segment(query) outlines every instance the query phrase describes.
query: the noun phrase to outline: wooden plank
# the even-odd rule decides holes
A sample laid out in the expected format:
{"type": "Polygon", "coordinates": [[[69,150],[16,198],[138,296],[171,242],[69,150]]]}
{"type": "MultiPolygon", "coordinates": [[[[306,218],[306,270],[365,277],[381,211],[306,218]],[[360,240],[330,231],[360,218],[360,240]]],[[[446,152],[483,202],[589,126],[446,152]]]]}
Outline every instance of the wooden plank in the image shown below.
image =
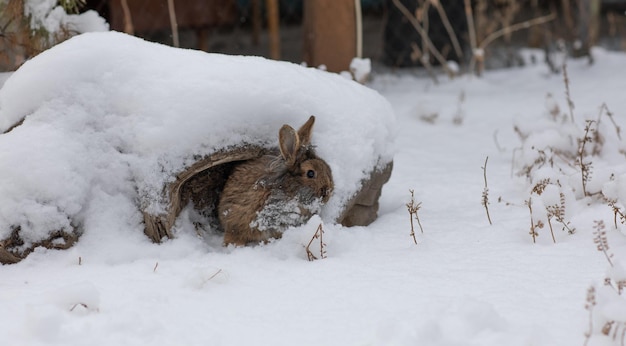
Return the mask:
{"type": "Polygon", "coordinates": [[[356,27],[355,4],[354,0],[305,0],[304,7],[304,59],[310,67],[325,64],[328,70],[333,72],[348,71],[351,60],[356,56],[356,27]]]}
{"type": "Polygon", "coordinates": [[[279,9],[278,0],[266,0],[267,17],[268,25],[268,30],[270,46],[270,58],[275,60],[279,60],[281,56],[280,38],[279,27],[279,9]]]}

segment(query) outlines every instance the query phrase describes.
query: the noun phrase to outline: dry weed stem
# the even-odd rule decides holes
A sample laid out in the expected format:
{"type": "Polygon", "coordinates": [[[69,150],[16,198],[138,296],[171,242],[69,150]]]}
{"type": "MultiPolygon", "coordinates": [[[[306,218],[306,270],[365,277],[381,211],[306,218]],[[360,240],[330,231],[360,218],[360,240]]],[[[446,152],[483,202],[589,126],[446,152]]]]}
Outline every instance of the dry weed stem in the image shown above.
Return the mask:
{"type": "Polygon", "coordinates": [[[490,225],[492,225],[492,220],[491,220],[489,211],[488,207],[489,203],[488,198],[488,188],[486,171],[487,167],[488,160],[488,156],[487,156],[483,167],[481,167],[483,171],[484,184],[484,188],[482,194],[482,204],[485,208],[487,217],[490,225]]]}

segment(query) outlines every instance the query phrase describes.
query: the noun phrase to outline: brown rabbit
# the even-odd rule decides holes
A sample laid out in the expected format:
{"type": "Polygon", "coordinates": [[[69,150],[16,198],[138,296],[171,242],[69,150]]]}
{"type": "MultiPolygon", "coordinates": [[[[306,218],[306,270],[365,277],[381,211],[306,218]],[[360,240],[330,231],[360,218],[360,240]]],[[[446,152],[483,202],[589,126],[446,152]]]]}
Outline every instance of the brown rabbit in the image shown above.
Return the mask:
{"type": "Polygon", "coordinates": [[[322,205],[328,201],[334,186],[330,166],[316,155],[310,143],[315,116],[311,116],[307,122],[296,132],[291,126],[283,125],[279,132],[279,152],[241,163],[235,166],[225,185],[219,201],[218,210],[219,220],[225,232],[224,244],[244,245],[265,242],[272,238],[280,238],[286,228],[302,224],[309,220],[312,215],[318,213],[322,205]]]}

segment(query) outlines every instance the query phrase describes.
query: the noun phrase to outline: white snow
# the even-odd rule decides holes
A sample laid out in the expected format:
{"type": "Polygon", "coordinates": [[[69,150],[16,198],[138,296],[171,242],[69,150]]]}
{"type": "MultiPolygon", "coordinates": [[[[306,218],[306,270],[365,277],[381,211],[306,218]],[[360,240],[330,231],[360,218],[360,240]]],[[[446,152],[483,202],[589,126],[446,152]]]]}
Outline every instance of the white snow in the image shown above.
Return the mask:
{"type": "Polygon", "coordinates": [[[353,58],[350,64],[349,68],[351,74],[357,82],[361,83],[365,83],[369,77],[371,72],[371,60],[368,58],[363,59],[361,58],[353,58]]]}
{"type": "MultiPolygon", "coordinates": [[[[286,123],[299,128],[312,114],[317,116],[312,143],[332,169],[335,183],[334,194],[325,209],[325,220],[334,220],[342,211],[341,207],[360,187],[361,180],[373,170],[388,163],[393,155],[392,137],[395,132],[395,119],[390,104],[375,91],[333,74],[284,62],[277,62],[255,57],[231,57],[173,48],[144,41],[124,34],[109,32],[83,34],[45,52],[28,62],[8,79],[0,92],[0,131],[5,131],[26,116],[24,123],[0,138],[0,167],[11,167],[0,183],[0,238],[6,238],[11,226],[20,226],[28,244],[45,238],[47,231],[69,229],[71,222],[78,226],[89,222],[97,232],[111,226],[92,205],[99,205],[101,198],[122,199],[125,206],[138,202],[142,209],[154,214],[165,210],[162,188],[197,157],[243,143],[276,147],[279,127],[286,123]]],[[[138,210],[114,217],[116,228],[138,227],[138,210]]]]}
{"type": "Polygon", "coordinates": [[[90,10],[80,14],[69,14],[59,5],[57,0],[26,0],[24,3],[24,15],[30,18],[30,25],[31,29],[36,30],[43,28],[50,34],[58,33],[62,27],[72,32],[81,33],[103,31],[108,31],[109,27],[104,18],[100,17],[96,11],[90,10]]]}
{"type": "MultiPolygon", "coordinates": [[[[596,285],[597,303],[593,312],[594,329],[589,345],[620,345],[599,332],[605,321],[624,319],[624,299],[603,283],[605,277],[623,281],[626,252],[625,225],[613,225],[613,210],[597,198],[582,197],[575,168],[533,170],[532,182],[515,174],[531,158],[534,149],[513,130],[516,124],[528,132],[537,144],[572,149],[562,136],[579,136],[586,118],[596,119],[601,104],[606,102],[619,126],[626,127],[626,79],[622,73],[626,54],[594,50],[595,64],[569,59],[568,71],[578,127],[554,125],[550,111],[568,112],[562,77],[550,74],[546,65],[487,72],[480,78],[464,77],[434,85],[429,79],[402,74],[377,74],[370,85],[388,99],[398,117],[397,130],[387,105],[377,94],[343,78],[315,70],[253,58],[217,56],[157,46],[118,35],[93,35],[76,38],[23,66],[0,90],[0,126],[5,129],[24,115],[29,115],[23,125],[0,137],[2,207],[14,212],[32,207],[18,196],[32,196],[47,215],[36,222],[64,223],[48,206],[59,206],[83,216],[85,232],[75,247],[62,251],[38,249],[19,264],[0,267],[0,334],[13,344],[28,345],[250,345],[584,345],[590,314],[585,308],[588,287],[596,285]],[[389,159],[394,151],[385,143],[395,135],[394,172],[381,197],[379,218],[371,226],[346,228],[316,217],[303,226],[286,231],[281,240],[257,247],[223,248],[218,237],[200,238],[195,231],[190,210],[183,211],[176,225],[176,238],[155,246],[141,232],[141,219],[133,199],[164,180],[168,170],[187,161],[173,161],[179,154],[254,139],[272,145],[275,130],[284,122],[297,126],[311,114],[318,114],[313,140],[347,192],[363,172],[352,173],[353,166],[374,168],[373,153],[389,159]],[[567,192],[566,215],[577,233],[570,235],[555,224],[555,245],[546,227],[538,230],[537,244],[532,242],[528,206],[532,185],[545,178],[563,179],[561,191],[553,184],[536,200],[538,208],[560,202],[559,191],[567,192]],[[304,248],[322,222],[327,258],[308,263],[304,248]],[[413,244],[406,205],[410,198],[409,189],[414,189],[424,233],[417,232],[419,244],[413,244]],[[615,268],[610,266],[594,242],[594,220],[603,220],[615,268]],[[488,222],[481,202],[485,156],[492,226],[488,222]],[[215,136],[226,132],[220,143],[197,149],[203,134],[215,136]],[[180,112],[185,118],[168,118],[170,112],[180,112]],[[132,181],[146,187],[134,192],[132,181]],[[93,165],[78,164],[88,156],[93,165]],[[454,120],[463,112],[463,123],[454,120]]],[[[622,145],[607,126],[605,151],[593,158],[595,183],[623,209],[626,196],[626,165],[616,152],[622,145]]]]}

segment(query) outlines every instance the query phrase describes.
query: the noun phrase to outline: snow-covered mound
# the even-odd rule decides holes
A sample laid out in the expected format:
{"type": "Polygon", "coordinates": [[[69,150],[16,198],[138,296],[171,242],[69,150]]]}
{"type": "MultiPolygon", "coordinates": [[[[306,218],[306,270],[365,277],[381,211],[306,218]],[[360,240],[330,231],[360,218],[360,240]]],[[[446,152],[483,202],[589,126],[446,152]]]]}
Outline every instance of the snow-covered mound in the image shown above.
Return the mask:
{"type": "Polygon", "coordinates": [[[25,64],[8,79],[0,92],[0,134],[0,154],[0,239],[6,239],[17,226],[26,245],[44,239],[50,231],[67,230],[77,226],[87,232],[110,228],[141,229],[142,211],[157,213],[165,209],[163,187],[198,158],[221,149],[246,143],[269,147],[276,146],[278,130],[285,123],[298,127],[312,115],[317,116],[312,142],[333,171],[336,191],[323,212],[323,220],[332,221],[337,217],[343,204],[358,191],[362,180],[372,171],[385,165],[392,160],[395,117],[390,104],[376,92],[340,76],[294,64],[255,57],[228,56],[174,48],[148,42],[119,32],[82,34],[41,54],[25,64]]]}

